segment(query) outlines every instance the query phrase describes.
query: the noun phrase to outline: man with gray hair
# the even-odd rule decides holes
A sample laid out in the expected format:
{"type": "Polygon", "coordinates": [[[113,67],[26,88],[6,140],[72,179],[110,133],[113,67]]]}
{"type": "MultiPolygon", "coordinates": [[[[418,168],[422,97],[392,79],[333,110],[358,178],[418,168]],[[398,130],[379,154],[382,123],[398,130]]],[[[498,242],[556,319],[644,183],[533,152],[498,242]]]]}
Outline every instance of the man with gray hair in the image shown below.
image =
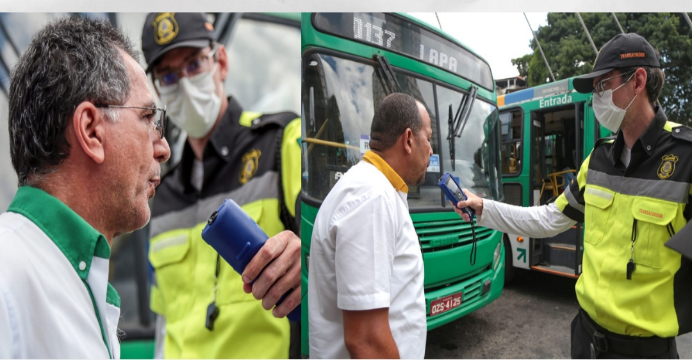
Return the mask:
{"type": "Polygon", "coordinates": [[[423,290],[423,261],[418,239],[409,214],[407,199],[408,185],[419,185],[423,183],[432,150],[430,142],[432,134],[430,117],[423,104],[406,94],[396,93],[388,96],[376,108],[371,127],[370,150],[365,153],[362,161],[351,168],[339,181],[329,193],[322,204],[316,218],[312,235],[309,269],[309,300],[310,356],[316,358],[424,358],[427,332],[425,300],[423,290]]]}
{"type": "Polygon", "coordinates": [[[9,97],[9,123],[11,158],[20,186],[7,211],[0,218],[0,358],[120,358],[120,349],[117,328],[120,311],[120,297],[108,282],[110,246],[114,237],[143,227],[151,218],[148,203],[160,181],[160,164],[170,158],[170,149],[164,137],[165,111],[156,107],[143,70],[129,40],[105,21],[71,17],[52,22],[37,33],[13,71],[9,97]]]}

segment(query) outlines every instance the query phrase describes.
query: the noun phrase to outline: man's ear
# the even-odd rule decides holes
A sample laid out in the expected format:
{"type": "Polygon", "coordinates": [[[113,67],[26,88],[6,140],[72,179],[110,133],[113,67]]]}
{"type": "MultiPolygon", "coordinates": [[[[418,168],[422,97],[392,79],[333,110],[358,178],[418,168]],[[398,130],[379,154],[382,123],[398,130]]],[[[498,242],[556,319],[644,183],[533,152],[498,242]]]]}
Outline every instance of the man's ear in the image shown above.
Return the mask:
{"type": "Polygon", "coordinates": [[[638,68],[635,72],[634,76],[635,86],[634,90],[637,95],[644,91],[645,93],[647,80],[647,75],[646,71],[642,68],[638,68]]]}
{"type": "Polygon", "coordinates": [[[228,63],[227,54],[224,46],[219,44],[218,46],[217,55],[216,53],[219,69],[219,74],[222,81],[225,81],[226,78],[228,73],[228,63]]]}
{"type": "Polygon", "coordinates": [[[84,101],[77,106],[72,118],[72,127],[76,141],[75,146],[79,146],[86,155],[94,160],[98,164],[104,163],[105,155],[104,147],[105,141],[105,132],[106,120],[102,112],[94,106],[94,104],[88,101],[84,101]]]}
{"type": "Polygon", "coordinates": [[[409,154],[413,153],[412,152],[412,148],[414,139],[414,135],[411,129],[407,128],[403,134],[402,134],[404,146],[405,151],[409,154]]]}

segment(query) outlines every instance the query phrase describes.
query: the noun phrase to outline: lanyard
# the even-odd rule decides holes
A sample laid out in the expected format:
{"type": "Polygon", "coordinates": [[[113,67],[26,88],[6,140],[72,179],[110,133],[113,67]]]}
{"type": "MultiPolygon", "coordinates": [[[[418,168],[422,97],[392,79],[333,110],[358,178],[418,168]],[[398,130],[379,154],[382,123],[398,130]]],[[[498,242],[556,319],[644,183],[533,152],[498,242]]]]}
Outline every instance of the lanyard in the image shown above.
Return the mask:
{"type": "Polygon", "coordinates": [[[218,316],[220,311],[219,310],[215,303],[216,294],[218,286],[218,281],[220,266],[220,257],[218,253],[217,254],[216,263],[215,278],[213,290],[212,302],[208,306],[206,315],[205,326],[209,331],[213,331],[214,323],[218,316]]]}

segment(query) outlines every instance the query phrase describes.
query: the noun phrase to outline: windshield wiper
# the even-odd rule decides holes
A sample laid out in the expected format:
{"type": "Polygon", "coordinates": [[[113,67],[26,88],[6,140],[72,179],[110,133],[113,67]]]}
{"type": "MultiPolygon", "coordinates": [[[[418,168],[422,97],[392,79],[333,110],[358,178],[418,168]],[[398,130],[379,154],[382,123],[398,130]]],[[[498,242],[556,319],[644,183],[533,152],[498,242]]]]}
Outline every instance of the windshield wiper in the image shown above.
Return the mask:
{"type": "Polygon", "coordinates": [[[455,146],[454,137],[452,136],[454,129],[454,118],[452,114],[453,109],[452,108],[452,104],[450,104],[448,114],[448,127],[449,127],[447,140],[449,141],[449,147],[451,163],[453,172],[455,169],[455,146]]]}
{"type": "Polygon", "coordinates": [[[375,67],[375,70],[382,79],[389,89],[384,89],[387,95],[396,92],[401,92],[401,88],[397,80],[393,70],[391,66],[386,57],[379,55],[373,55],[373,59],[378,63],[379,67],[375,67]]]}
{"type": "Polygon", "coordinates": [[[456,114],[452,118],[452,104],[449,105],[448,127],[449,126],[447,139],[449,142],[451,165],[452,163],[452,170],[455,170],[455,146],[454,137],[461,137],[462,134],[467,122],[477,95],[478,88],[475,86],[471,86],[470,93],[466,96],[464,96],[459,104],[456,114]]]}

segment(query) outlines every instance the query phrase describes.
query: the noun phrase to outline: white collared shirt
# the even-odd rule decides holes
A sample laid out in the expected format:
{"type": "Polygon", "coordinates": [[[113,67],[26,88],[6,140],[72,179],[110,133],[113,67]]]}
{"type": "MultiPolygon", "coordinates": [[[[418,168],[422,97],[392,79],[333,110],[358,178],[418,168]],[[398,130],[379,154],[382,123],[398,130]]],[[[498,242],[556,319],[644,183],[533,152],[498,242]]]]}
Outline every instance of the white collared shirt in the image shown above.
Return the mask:
{"type": "Polygon", "coordinates": [[[422,256],[418,239],[409,214],[406,193],[395,189],[383,172],[369,162],[361,161],[347,172],[330,192],[320,207],[313,230],[309,266],[309,326],[310,356],[314,358],[350,358],[345,346],[342,310],[369,310],[389,307],[389,325],[401,358],[424,358],[427,337],[426,308],[423,287],[424,274],[422,256]]]}

